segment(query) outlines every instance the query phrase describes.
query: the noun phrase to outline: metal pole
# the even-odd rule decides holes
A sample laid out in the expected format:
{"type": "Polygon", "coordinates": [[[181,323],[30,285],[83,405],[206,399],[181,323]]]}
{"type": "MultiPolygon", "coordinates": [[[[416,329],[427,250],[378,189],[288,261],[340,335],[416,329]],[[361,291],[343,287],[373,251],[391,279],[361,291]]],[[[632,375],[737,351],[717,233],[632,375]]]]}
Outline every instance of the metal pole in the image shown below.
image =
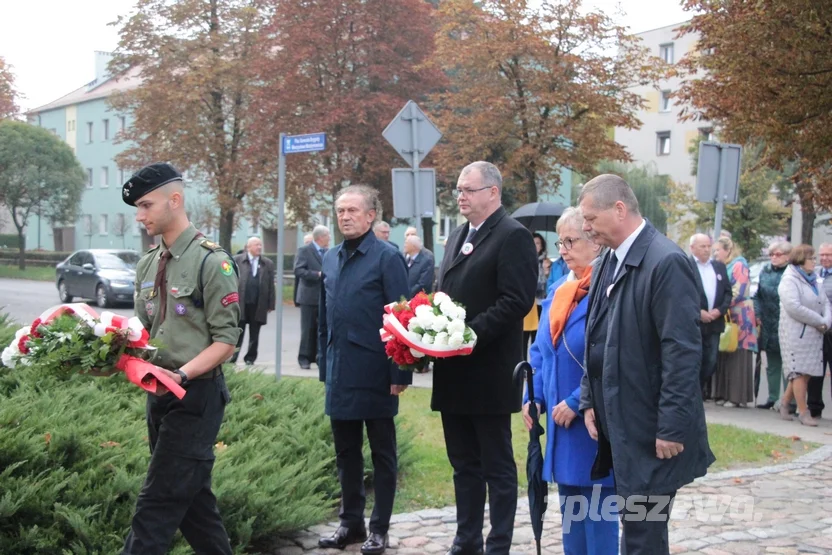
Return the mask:
{"type": "Polygon", "coordinates": [[[414,206],[416,214],[416,221],[417,235],[424,241],[422,229],[422,209],[420,205],[419,182],[418,134],[418,113],[416,104],[410,101],[410,112],[411,134],[413,150],[412,151],[412,167],[414,187],[414,206]]]}
{"type": "Polygon", "coordinates": [[[717,188],[716,208],[714,226],[714,236],[713,241],[716,242],[719,238],[721,232],[725,195],[725,180],[727,177],[727,164],[728,158],[724,149],[719,147],[720,157],[717,188]]]}
{"type": "Polygon", "coordinates": [[[279,160],[278,205],[277,239],[276,282],[277,294],[276,311],[276,340],[275,363],[275,376],[277,382],[281,379],[282,345],[283,301],[284,274],[283,267],[285,234],[284,225],[285,183],[285,162],[284,141],[285,133],[280,133],[279,160]]]}

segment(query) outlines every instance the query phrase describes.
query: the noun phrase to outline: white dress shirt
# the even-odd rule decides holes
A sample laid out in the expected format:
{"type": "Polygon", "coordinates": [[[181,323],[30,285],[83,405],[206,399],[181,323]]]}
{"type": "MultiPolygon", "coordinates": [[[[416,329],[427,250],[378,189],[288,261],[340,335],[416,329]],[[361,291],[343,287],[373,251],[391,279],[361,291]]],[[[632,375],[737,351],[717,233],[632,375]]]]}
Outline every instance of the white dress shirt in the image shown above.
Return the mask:
{"type": "Polygon", "coordinates": [[[252,276],[256,278],[258,270],[259,264],[259,257],[253,257],[249,254],[248,258],[251,266],[252,276]]]}
{"type": "Polygon", "coordinates": [[[714,308],[716,290],[717,286],[717,278],[715,270],[710,260],[704,263],[696,259],[697,266],[702,282],[708,305],[708,311],[714,308]]]}
{"type": "Polygon", "coordinates": [[[617,276],[620,269],[633,243],[644,228],[646,224],[646,220],[642,219],[641,224],[621,243],[617,249],[613,249],[612,251],[615,255],[617,259],[617,264],[615,270],[614,276],[617,276]]]}

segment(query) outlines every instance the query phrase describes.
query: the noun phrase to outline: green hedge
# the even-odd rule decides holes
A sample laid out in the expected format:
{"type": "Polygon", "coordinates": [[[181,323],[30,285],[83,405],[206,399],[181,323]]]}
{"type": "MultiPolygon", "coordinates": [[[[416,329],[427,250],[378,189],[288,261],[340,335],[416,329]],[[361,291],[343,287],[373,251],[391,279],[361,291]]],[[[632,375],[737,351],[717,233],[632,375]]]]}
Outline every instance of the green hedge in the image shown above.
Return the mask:
{"type": "MultiPolygon", "coordinates": [[[[0,553],[112,553],[121,549],[149,460],[144,411],[145,395],[118,375],[108,378],[74,376],[63,383],[37,369],[0,368],[0,553]]],[[[227,379],[232,396],[218,440],[213,483],[219,506],[236,552],[266,549],[277,537],[334,517],[338,488],[330,427],[323,413],[323,387],[317,380],[287,379],[276,382],[272,376],[246,372],[228,372],[227,379]]],[[[413,433],[399,428],[400,466],[402,472],[413,463],[409,447],[413,433]]],[[[5,347],[13,336],[14,327],[2,328],[4,321],[0,315],[0,340],[5,347]]],[[[189,553],[184,540],[180,538],[173,553],[189,553]]]]}
{"type": "MultiPolygon", "coordinates": [[[[31,251],[27,250],[25,253],[25,257],[27,261],[37,261],[56,264],[64,260],[72,253],[68,252],[42,251],[31,251]]],[[[0,263],[4,263],[6,261],[12,261],[16,262],[19,256],[19,250],[5,249],[0,249],[0,263]]]]}

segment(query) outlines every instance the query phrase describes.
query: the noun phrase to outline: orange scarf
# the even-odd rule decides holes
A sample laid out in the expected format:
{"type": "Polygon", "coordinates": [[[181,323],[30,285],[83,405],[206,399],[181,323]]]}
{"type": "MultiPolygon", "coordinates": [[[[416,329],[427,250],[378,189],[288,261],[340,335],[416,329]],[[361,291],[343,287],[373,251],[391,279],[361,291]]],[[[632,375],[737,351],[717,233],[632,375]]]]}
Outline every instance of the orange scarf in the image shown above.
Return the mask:
{"type": "Polygon", "coordinates": [[[588,266],[582,278],[564,282],[556,291],[549,312],[551,339],[554,346],[564,330],[569,317],[581,300],[587,295],[589,290],[592,267],[588,266]]]}

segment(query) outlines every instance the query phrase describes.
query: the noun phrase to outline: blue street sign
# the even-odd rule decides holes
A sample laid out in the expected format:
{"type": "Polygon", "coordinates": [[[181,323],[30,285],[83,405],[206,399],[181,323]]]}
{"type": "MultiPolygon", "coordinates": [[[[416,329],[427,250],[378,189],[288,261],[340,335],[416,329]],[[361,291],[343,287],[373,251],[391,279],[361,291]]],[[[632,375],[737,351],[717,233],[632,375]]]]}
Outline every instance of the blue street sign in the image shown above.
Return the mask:
{"type": "Polygon", "coordinates": [[[311,152],[324,150],[326,146],[326,133],[314,133],[310,134],[291,136],[284,136],[282,143],[282,150],[284,155],[294,153],[311,152]]]}

